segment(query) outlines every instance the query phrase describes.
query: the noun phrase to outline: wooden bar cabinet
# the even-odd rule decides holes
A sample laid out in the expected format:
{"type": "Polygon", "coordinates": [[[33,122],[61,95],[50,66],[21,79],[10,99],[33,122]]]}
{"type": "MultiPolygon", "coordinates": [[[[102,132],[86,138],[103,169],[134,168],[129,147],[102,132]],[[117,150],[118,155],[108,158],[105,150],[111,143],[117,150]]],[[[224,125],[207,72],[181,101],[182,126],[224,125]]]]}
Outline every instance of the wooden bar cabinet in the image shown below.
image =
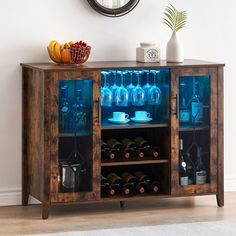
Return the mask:
{"type": "MultiPolygon", "coordinates": [[[[195,60],[186,60],[181,64],[163,62],[159,63],[141,63],[130,61],[104,62],[91,62],[80,65],[58,65],[51,63],[22,63],[23,102],[22,106],[23,111],[22,184],[22,205],[28,205],[29,194],[42,202],[42,219],[48,219],[49,206],[56,204],[103,202],[118,201],[122,207],[126,201],[148,198],[152,199],[213,194],[216,195],[218,206],[222,207],[224,203],[223,142],[223,70],[224,64],[195,60]],[[120,193],[113,196],[104,195],[101,190],[101,175],[106,176],[112,172],[120,175],[124,172],[133,173],[137,171],[142,171],[159,183],[157,192],[134,193],[126,195],[120,193]],[[126,138],[134,139],[141,136],[158,148],[158,157],[154,158],[148,155],[141,158],[134,157],[127,159],[119,157],[114,159],[104,158],[101,153],[101,141],[106,141],[112,138],[119,140],[126,138]],[[118,87],[132,85],[133,89],[138,87],[143,88],[147,83],[150,87],[145,96],[145,103],[136,105],[133,99],[128,106],[117,106],[112,99],[112,104],[105,106],[101,89],[107,86],[110,92],[112,84],[118,87]],[[151,86],[158,87],[161,92],[161,100],[160,104],[151,103],[148,96],[154,95],[150,91],[151,86]],[[117,124],[112,121],[113,112],[124,112],[129,114],[129,119],[121,124],[117,124]],[[148,111],[152,117],[146,122],[135,122],[135,111],[148,111]],[[182,182],[181,163],[182,157],[186,159],[187,167],[192,167],[185,173],[193,173],[192,177],[187,175],[187,182],[182,182]],[[197,172],[200,165],[205,167],[203,172],[197,172]],[[179,148],[179,143],[183,143],[183,150],[179,148]],[[119,75],[123,75],[121,83],[119,75]]],[[[130,95],[135,96],[134,89],[130,95]]]]}

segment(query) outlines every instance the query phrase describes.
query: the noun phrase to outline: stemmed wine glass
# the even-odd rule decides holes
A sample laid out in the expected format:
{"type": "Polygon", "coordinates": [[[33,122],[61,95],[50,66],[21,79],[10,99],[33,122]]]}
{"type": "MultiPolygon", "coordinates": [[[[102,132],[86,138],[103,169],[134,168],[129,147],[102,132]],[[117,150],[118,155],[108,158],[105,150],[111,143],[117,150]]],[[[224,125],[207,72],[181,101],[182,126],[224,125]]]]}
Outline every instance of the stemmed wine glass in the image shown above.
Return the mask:
{"type": "Polygon", "coordinates": [[[133,71],[131,70],[128,71],[130,79],[130,83],[126,88],[128,92],[128,103],[131,104],[131,97],[132,91],[135,87],[132,82],[133,78],[133,71]]]}
{"type": "Polygon", "coordinates": [[[148,94],[148,104],[151,105],[160,105],[162,100],[162,93],[160,89],[157,85],[157,80],[159,76],[160,72],[160,71],[155,70],[151,70],[152,75],[153,73],[154,78],[154,82],[153,86],[149,89],[148,94]]]}
{"type": "Polygon", "coordinates": [[[142,87],[141,88],[140,82],[142,71],[134,71],[135,75],[136,73],[137,80],[137,84],[135,88],[133,89],[131,93],[131,97],[132,105],[137,106],[143,106],[145,103],[145,92],[142,87]]]}
{"type": "Polygon", "coordinates": [[[103,71],[100,73],[102,74],[102,78],[104,82],[103,87],[101,89],[101,106],[106,107],[111,107],[112,105],[112,92],[109,88],[109,85],[107,83],[107,77],[110,73],[111,72],[103,71]]]}
{"type": "Polygon", "coordinates": [[[114,83],[110,88],[110,89],[112,93],[112,102],[115,102],[115,98],[116,92],[119,87],[116,83],[117,81],[116,82],[117,78],[117,72],[115,71],[111,71],[111,72],[113,75],[114,83]]]}
{"type": "Polygon", "coordinates": [[[116,89],[115,100],[115,105],[117,106],[121,106],[123,107],[128,106],[129,93],[127,89],[125,88],[123,83],[124,77],[123,77],[126,72],[120,71],[119,72],[118,70],[117,75],[119,75],[121,83],[117,90],[116,89]]]}
{"type": "Polygon", "coordinates": [[[149,82],[149,75],[150,71],[149,70],[145,70],[143,71],[146,75],[147,82],[143,87],[143,88],[145,92],[145,102],[149,101],[148,100],[148,92],[151,87],[152,87],[150,83],[149,82]]]}

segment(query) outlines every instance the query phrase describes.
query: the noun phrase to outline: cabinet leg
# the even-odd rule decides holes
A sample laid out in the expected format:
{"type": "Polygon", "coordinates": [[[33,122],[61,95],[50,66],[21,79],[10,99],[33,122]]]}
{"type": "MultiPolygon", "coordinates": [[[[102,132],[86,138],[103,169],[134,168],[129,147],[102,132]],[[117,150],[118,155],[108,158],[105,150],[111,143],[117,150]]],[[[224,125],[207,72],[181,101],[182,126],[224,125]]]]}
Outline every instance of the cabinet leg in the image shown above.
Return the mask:
{"type": "Polygon", "coordinates": [[[224,205],[224,193],[219,193],[216,195],[217,203],[217,204],[219,207],[223,207],[224,205]]]}
{"type": "Polygon", "coordinates": [[[49,204],[47,203],[43,203],[42,206],[42,219],[48,219],[49,211],[49,204]]]}
{"type": "Polygon", "coordinates": [[[29,194],[23,191],[22,192],[22,206],[28,206],[29,194]]]}
{"type": "Polygon", "coordinates": [[[120,206],[122,209],[125,205],[125,201],[120,201],[120,206]]]}

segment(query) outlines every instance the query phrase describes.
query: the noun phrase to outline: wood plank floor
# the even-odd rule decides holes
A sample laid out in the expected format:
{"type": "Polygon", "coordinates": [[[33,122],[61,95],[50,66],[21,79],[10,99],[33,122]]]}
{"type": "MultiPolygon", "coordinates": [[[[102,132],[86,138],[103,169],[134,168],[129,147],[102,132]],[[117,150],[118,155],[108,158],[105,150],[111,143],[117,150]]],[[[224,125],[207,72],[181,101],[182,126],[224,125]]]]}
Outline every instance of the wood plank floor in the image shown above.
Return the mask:
{"type": "Polygon", "coordinates": [[[226,220],[236,220],[236,192],[229,192],[225,194],[225,208],[220,208],[216,206],[216,196],[207,196],[171,199],[161,199],[157,201],[145,201],[127,202],[125,208],[121,209],[118,203],[73,205],[65,206],[52,206],[50,209],[50,215],[48,220],[41,220],[41,205],[33,205],[25,207],[20,206],[0,207],[0,235],[32,234],[86,230],[129,227],[136,226],[151,226],[159,224],[170,224],[194,222],[200,222],[226,220]]]}

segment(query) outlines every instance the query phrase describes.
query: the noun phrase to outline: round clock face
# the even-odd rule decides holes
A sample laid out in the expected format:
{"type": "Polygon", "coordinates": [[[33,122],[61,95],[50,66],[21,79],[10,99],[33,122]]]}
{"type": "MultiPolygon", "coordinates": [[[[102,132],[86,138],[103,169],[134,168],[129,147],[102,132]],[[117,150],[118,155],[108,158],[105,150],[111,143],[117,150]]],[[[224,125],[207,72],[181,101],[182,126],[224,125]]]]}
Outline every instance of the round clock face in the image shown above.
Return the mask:
{"type": "Polygon", "coordinates": [[[147,51],[146,54],[147,59],[151,59],[149,60],[156,59],[158,56],[158,50],[154,49],[151,49],[147,51]]]}
{"type": "Polygon", "coordinates": [[[136,7],[140,0],[87,0],[92,7],[94,9],[98,12],[106,16],[115,17],[123,16],[124,15],[128,13],[136,7]]]}

